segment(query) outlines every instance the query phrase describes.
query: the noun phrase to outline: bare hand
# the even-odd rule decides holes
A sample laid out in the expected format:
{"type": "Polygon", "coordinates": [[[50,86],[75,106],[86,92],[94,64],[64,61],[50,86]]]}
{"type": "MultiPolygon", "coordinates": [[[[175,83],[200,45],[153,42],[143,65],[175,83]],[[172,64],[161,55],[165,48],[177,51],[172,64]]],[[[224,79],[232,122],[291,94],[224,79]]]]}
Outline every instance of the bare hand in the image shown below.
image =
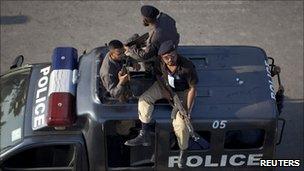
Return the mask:
{"type": "Polygon", "coordinates": [[[129,51],[129,47],[124,45],[124,48],[127,53],[129,51]]]}
{"type": "Polygon", "coordinates": [[[128,74],[124,74],[124,76],[120,70],[118,74],[119,83],[117,84],[123,85],[128,82],[128,74]]]}

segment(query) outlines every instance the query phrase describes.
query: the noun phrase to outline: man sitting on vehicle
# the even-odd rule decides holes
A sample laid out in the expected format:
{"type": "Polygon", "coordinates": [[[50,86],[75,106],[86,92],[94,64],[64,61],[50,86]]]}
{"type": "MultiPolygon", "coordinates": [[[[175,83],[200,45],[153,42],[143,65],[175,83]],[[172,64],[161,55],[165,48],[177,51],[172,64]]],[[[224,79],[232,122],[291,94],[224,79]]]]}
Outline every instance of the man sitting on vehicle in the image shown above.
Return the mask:
{"type": "MultiPolygon", "coordinates": [[[[124,49],[123,43],[118,40],[111,40],[108,45],[109,51],[103,60],[100,70],[100,77],[104,87],[111,97],[115,98],[121,101],[126,101],[131,92],[128,85],[127,84],[129,80],[129,77],[127,73],[122,72],[124,55],[125,50],[124,49]]],[[[138,71],[139,67],[138,64],[134,62],[134,66],[138,71]]]]}
{"type": "MultiPolygon", "coordinates": [[[[168,83],[170,87],[178,96],[183,104],[184,109],[189,113],[191,113],[192,108],[196,94],[196,84],[198,83],[198,79],[194,65],[191,61],[177,54],[176,47],[172,41],[167,41],[162,44],[159,49],[158,54],[161,58],[162,61],[161,66],[162,77],[163,82],[168,83]]],[[[164,84],[157,81],[144,93],[140,97],[138,103],[138,108],[139,118],[142,123],[142,128],[139,134],[136,138],[126,141],[125,145],[131,146],[135,146],[142,145],[146,146],[150,145],[149,132],[149,128],[148,123],[150,123],[152,115],[154,109],[154,105],[155,101],[165,98],[170,100],[172,97],[167,91],[163,91],[164,84]]],[[[185,166],[186,160],[186,151],[188,147],[189,131],[180,113],[181,112],[176,111],[172,116],[173,121],[172,122],[174,129],[175,134],[177,138],[180,151],[180,155],[178,165],[181,168],[185,166]]]]}

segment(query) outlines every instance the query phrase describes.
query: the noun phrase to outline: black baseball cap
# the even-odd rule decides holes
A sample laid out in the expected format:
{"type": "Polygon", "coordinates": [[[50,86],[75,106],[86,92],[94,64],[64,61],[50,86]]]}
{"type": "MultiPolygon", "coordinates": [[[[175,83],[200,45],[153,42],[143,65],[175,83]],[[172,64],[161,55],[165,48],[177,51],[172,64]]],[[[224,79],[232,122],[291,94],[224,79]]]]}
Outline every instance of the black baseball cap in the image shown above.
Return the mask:
{"type": "Polygon", "coordinates": [[[172,40],[168,40],[168,41],[163,42],[160,47],[158,53],[159,56],[169,53],[175,50],[176,49],[176,45],[174,44],[172,40]]]}
{"type": "Polygon", "coordinates": [[[159,10],[153,6],[147,5],[145,5],[141,7],[141,13],[144,17],[151,18],[156,18],[159,13],[159,10]]]}

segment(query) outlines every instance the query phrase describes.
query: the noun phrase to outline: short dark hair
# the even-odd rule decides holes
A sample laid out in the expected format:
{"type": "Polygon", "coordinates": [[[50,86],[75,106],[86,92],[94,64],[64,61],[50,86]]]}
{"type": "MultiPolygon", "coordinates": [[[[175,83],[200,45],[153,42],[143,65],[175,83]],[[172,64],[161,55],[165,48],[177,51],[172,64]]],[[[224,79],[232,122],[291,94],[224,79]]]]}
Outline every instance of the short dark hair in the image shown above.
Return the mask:
{"type": "Polygon", "coordinates": [[[124,48],[123,47],[123,43],[121,41],[117,40],[111,40],[108,45],[109,50],[118,49],[124,48]]]}

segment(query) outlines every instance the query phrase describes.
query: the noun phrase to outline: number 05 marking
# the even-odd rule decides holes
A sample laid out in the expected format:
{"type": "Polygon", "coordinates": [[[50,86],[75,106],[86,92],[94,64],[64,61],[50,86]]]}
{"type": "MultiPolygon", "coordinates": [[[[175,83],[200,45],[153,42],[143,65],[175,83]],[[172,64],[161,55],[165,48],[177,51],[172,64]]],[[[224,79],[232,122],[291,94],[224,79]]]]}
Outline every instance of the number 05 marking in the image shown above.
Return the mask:
{"type": "Polygon", "coordinates": [[[227,120],[215,120],[212,125],[212,128],[215,129],[224,129],[226,126],[227,120]]]}

